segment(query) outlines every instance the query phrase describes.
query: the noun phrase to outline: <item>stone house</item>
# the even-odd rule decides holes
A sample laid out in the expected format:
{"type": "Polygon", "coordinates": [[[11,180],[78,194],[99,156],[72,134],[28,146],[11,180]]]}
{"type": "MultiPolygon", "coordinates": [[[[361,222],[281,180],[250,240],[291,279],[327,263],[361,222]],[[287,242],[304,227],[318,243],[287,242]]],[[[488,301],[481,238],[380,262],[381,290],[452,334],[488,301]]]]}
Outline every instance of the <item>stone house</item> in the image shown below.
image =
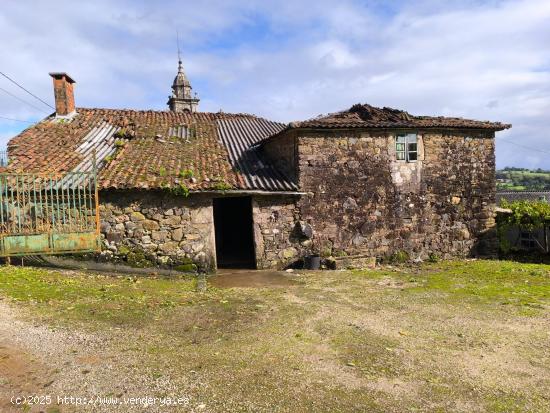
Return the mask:
{"type": "Polygon", "coordinates": [[[208,271],[220,267],[283,268],[314,252],[349,264],[405,252],[412,259],[460,257],[496,252],[494,227],[495,185],[494,132],[511,127],[505,124],[456,118],[415,116],[399,110],[360,105],[327,116],[287,125],[246,114],[198,112],[199,97],[191,94],[191,86],[180,63],[166,111],[148,111],[75,108],[72,79],[66,73],[52,73],[57,112],[13,138],[7,146],[12,171],[46,171],[57,173],[90,169],[92,153],[97,157],[103,249],[98,259],[138,266],[167,266],[208,271]]]}

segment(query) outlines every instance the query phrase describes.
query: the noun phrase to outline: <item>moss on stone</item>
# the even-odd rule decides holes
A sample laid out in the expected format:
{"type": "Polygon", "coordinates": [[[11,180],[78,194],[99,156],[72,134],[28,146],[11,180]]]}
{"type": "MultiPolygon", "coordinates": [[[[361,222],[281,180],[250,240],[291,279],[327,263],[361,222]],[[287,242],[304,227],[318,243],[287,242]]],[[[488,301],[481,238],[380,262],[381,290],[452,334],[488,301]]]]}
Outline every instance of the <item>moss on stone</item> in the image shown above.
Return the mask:
{"type": "Polygon", "coordinates": [[[146,219],[144,215],[140,212],[139,211],[135,211],[130,213],[130,217],[131,221],[143,221],[146,219]]]}
{"type": "Polygon", "coordinates": [[[120,245],[118,248],[118,254],[121,255],[126,255],[131,251],[130,248],[124,245],[120,245]]]}
{"type": "Polygon", "coordinates": [[[187,263],[189,264],[182,264],[174,267],[175,270],[179,272],[195,272],[197,271],[197,267],[196,265],[192,263],[187,263]]]}
{"type": "Polygon", "coordinates": [[[143,251],[136,250],[138,251],[132,251],[128,252],[127,257],[127,264],[132,267],[139,268],[143,268],[152,267],[154,263],[148,259],[145,255],[143,251]]]}

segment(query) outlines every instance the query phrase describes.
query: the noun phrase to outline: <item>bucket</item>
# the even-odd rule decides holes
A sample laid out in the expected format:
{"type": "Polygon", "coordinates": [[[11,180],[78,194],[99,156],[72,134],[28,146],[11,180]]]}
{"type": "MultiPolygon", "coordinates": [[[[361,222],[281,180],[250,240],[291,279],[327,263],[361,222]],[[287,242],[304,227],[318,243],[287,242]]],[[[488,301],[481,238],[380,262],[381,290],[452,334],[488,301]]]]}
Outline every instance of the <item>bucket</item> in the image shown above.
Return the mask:
{"type": "Polygon", "coordinates": [[[309,255],[311,256],[307,257],[306,264],[307,262],[307,269],[312,270],[319,270],[320,268],[321,260],[319,255],[309,255]]]}

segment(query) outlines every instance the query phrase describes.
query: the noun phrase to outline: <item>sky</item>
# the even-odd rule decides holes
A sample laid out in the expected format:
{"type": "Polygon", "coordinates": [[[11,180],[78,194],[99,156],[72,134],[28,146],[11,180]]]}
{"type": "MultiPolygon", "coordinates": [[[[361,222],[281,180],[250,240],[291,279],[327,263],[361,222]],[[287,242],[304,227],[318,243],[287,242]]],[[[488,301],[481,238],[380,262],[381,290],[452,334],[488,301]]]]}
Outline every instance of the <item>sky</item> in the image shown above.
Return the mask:
{"type": "MultiPolygon", "coordinates": [[[[245,112],[284,122],[309,118],[346,109],[359,102],[402,109],[414,115],[443,115],[512,123],[512,129],[497,133],[497,167],[511,166],[550,169],[550,0],[483,1],[477,0],[362,1],[348,0],[284,1],[262,0],[218,1],[146,0],[42,1],[0,0],[0,70],[53,106],[53,88],[48,72],[61,71],[69,73],[76,81],[75,97],[77,106],[166,110],[170,87],[177,70],[176,32],[179,32],[184,67],[195,91],[200,95],[200,111],[245,112]]],[[[53,110],[0,76],[0,116],[31,122],[47,116],[53,110]],[[17,100],[6,91],[25,101],[17,100]]],[[[0,119],[0,147],[30,124],[0,119]]]]}

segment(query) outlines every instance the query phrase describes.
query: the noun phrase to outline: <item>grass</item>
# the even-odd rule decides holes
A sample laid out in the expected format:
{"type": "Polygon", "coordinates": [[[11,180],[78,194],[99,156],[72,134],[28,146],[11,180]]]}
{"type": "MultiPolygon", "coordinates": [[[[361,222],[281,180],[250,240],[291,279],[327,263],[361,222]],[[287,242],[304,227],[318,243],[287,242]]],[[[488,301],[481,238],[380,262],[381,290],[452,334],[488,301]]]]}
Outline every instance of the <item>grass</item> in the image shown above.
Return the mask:
{"type": "Polygon", "coordinates": [[[159,313],[178,305],[188,305],[198,297],[194,293],[196,281],[189,277],[159,278],[152,277],[110,276],[94,273],[86,274],[72,271],[64,272],[35,268],[3,267],[0,276],[0,294],[8,296],[14,300],[31,304],[53,320],[86,321],[91,319],[95,322],[111,323],[120,325],[140,322],[157,317],[159,313]]]}
{"type": "Polygon", "coordinates": [[[510,262],[488,261],[474,261],[464,265],[458,265],[454,263],[444,263],[438,266],[431,266],[431,270],[439,270],[420,275],[416,281],[421,284],[411,289],[410,292],[419,292],[440,291],[447,294],[446,301],[451,302],[462,302],[481,303],[489,305],[512,305],[517,307],[542,308],[550,299],[550,270],[548,266],[533,264],[519,264],[510,262]]]}
{"type": "MultiPolygon", "coordinates": [[[[33,318],[78,329],[94,327],[95,334],[111,337],[113,327],[125,326],[123,339],[119,335],[104,351],[116,358],[122,367],[128,359],[140,366],[135,376],[145,374],[152,381],[167,380],[182,393],[207,404],[208,411],[273,411],[470,412],[549,411],[550,367],[550,265],[479,260],[392,267],[363,271],[306,272],[292,276],[297,282],[289,287],[257,289],[250,288],[218,289],[210,287],[206,293],[195,292],[195,280],[188,278],[148,278],[118,277],[28,268],[4,267],[0,273],[0,295],[12,299],[33,318]]],[[[109,383],[108,376],[100,378],[109,383]]]]}

